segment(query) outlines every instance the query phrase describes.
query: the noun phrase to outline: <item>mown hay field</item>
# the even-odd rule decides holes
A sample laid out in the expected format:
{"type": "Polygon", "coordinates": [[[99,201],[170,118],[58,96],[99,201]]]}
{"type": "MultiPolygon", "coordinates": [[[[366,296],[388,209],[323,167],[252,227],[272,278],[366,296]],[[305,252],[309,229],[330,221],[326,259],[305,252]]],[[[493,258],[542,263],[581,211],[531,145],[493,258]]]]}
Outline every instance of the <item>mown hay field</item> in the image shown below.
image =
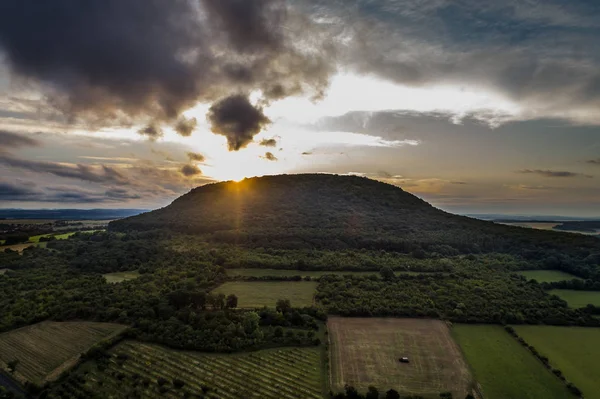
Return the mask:
{"type": "Polygon", "coordinates": [[[226,354],[207,354],[195,352],[173,350],[158,345],[129,341],[124,341],[111,350],[111,357],[106,368],[101,371],[93,362],[87,362],[75,371],[76,377],[70,379],[58,390],[54,392],[51,397],[75,397],[92,393],[99,397],[124,398],[142,397],[147,398],[170,398],[193,397],[228,399],[245,399],[250,398],[271,399],[322,399],[325,392],[326,372],[322,369],[321,348],[285,348],[264,350],[248,353],[226,354]]]}
{"type": "Polygon", "coordinates": [[[0,362],[4,368],[7,363],[15,360],[19,360],[16,376],[20,381],[29,381],[41,385],[58,377],[64,371],[75,365],[81,354],[100,341],[114,336],[122,332],[127,327],[118,324],[87,322],[43,322],[37,324],[0,334],[0,362]]]}
{"type": "Polygon", "coordinates": [[[560,399],[573,398],[561,381],[543,366],[541,362],[536,358],[513,337],[508,334],[502,326],[484,325],[461,325],[455,324],[452,329],[452,333],[460,346],[480,387],[485,399],[505,399],[509,398],[530,399],[560,399]]]}
{"type": "Polygon", "coordinates": [[[584,397],[588,399],[600,399],[600,328],[545,326],[524,326],[514,326],[516,331],[529,345],[533,345],[539,353],[549,358],[551,366],[562,371],[564,376],[578,387],[584,393],[584,397]]]}
{"type": "Polygon", "coordinates": [[[580,308],[585,307],[589,304],[596,306],[600,306],[600,292],[594,291],[584,291],[561,289],[554,289],[547,292],[550,294],[556,295],[558,296],[567,302],[569,307],[574,308],[580,308]]]}
{"type": "Polygon", "coordinates": [[[545,282],[557,282],[567,280],[574,280],[572,279],[582,280],[582,279],[574,275],[564,272],[556,270],[531,270],[527,271],[522,271],[517,274],[524,275],[528,280],[533,279],[540,283],[545,282]]]}
{"type": "Polygon", "coordinates": [[[312,306],[314,299],[314,295],[316,291],[317,283],[304,281],[298,282],[279,281],[273,282],[239,282],[227,282],[213,290],[212,293],[235,294],[238,298],[238,307],[243,308],[257,308],[265,306],[274,308],[278,299],[289,299],[294,307],[312,306]]]}
{"type": "Polygon", "coordinates": [[[467,366],[458,347],[453,340],[446,324],[438,320],[382,318],[353,318],[329,317],[328,326],[330,340],[331,386],[335,392],[343,390],[346,384],[356,387],[360,391],[366,392],[370,385],[375,386],[381,392],[393,389],[406,394],[415,394],[438,398],[441,392],[452,392],[455,397],[464,398],[469,391],[472,380],[467,366]],[[407,356],[410,364],[400,363],[398,358],[407,356]]]}

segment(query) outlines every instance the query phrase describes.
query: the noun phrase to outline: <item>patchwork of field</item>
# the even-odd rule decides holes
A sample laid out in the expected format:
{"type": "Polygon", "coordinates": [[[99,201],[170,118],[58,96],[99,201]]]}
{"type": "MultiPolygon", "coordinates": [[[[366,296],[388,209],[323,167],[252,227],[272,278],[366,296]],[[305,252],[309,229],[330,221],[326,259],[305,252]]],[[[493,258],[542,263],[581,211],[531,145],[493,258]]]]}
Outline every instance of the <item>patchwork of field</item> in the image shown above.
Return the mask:
{"type": "Polygon", "coordinates": [[[106,369],[102,373],[93,363],[87,363],[77,370],[77,374],[83,378],[78,381],[74,379],[69,381],[61,393],[53,397],[85,397],[89,392],[99,397],[122,398],[142,397],[147,398],[170,398],[193,397],[228,399],[262,398],[267,399],[323,399],[325,387],[325,372],[322,367],[320,348],[290,348],[272,349],[249,353],[229,354],[207,354],[172,350],[157,345],[126,341],[111,350],[113,356],[110,360],[106,369]],[[179,380],[179,384],[175,384],[175,379],[179,380]],[[157,382],[162,378],[162,385],[157,382]]]}
{"type": "Polygon", "coordinates": [[[522,275],[528,279],[528,280],[533,279],[540,283],[545,282],[549,283],[554,282],[577,279],[578,280],[583,280],[578,277],[571,274],[556,270],[531,270],[529,271],[522,271],[517,273],[522,275]]]}
{"type": "Polygon", "coordinates": [[[314,295],[316,291],[317,283],[307,281],[293,282],[265,282],[262,281],[258,282],[228,282],[216,288],[212,293],[235,294],[238,298],[238,307],[243,308],[274,307],[278,299],[289,299],[293,307],[297,307],[312,306],[314,299],[314,295]]]}
{"type": "Polygon", "coordinates": [[[547,292],[550,294],[556,295],[558,296],[567,302],[569,307],[574,308],[581,308],[591,304],[595,306],[600,306],[600,292],[594,291],[583,291],[560,289],[555,289],[547,292]]]}
{"type": "Polygon", "coordinates": [[[530,399],[564,399],[573,397],[562,382],[548,370],[525,348],[514,338],[507,333],[501,326],[483,325],[454,325],[452,331],[466,358],[479,385],[485,399],[505,399],[509,398],[530,399]]]}
{"type": "Polygon", "coordinates": [[[552,366],[562,371],[564,376],[578,387],[584,394],[585,398],[594,399],[600,399],[600,328],[544,326],[514,326],[516,331],[528,344],[532,345],[542,354],[548,357],[552,366]]]}
{"type": "Polygon", "coordinates": [[[124,281],[136,279],[140,277],[141,276],[139,272],[137,271],[128,271],[126,272],[118,272],[105,274],[102,276],[106,279],[107,283],[119,283],[124,281]]]}
{"type": "Polygon", "coordinates": [[[377,387],[381,393],[393,388],[402,393],[424,395],[439,398],[440,392],[452,392],[454,397],[463,398],[469,391],[472,381],[467,365],[458,347],[453,340],[446,324],[438,320],[379,318],[351,318],[329,317],[328,326],[330,340],[331,388],[335,392],[343,390],[346,384],[356,387],[360,391],[366,392],[370,385],[377,387]],[[409,358],[410,363],[400,363],[399,358],[405,356],[409,358]]]}
{"type": "Polygon", "coordinates": [[[0,362],[5,364],[14,360],[19,360],[16,376],[20,379],[40,384],[55,379],[64,371],[75,365],[81,353],[86,351],[98,342],[116,335],[123,331],[126,327],[121,325],[105,323],[83,322],[44,322],[0,334],[0,362]]]}

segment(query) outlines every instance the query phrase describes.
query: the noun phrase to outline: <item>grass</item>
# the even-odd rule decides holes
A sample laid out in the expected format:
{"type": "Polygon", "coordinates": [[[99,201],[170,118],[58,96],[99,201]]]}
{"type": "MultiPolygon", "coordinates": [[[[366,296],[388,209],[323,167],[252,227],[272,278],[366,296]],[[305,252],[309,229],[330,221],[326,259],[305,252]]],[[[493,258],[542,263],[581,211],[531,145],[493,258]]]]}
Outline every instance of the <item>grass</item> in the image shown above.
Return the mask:
{"type": "Polygon", "coordinates": [[[119,283],[124,281],[136,279],[140,277],[141,276],[139,272],[137,271],[128,271],[126,272],[118,272],[105,274],[102,276],[106,279],[107,283],[119,283]]]}
{"type": "Polygon", "coordinates": [[[573,397],[568,391],[562,382],[543,366],[541,362],[536,358],[514,338],[507,333],[501,326],[481,325],[454,325],[452,331],[468,361],[485,399],[504,399],[508,398],[531,399],[564,399],[573,397]]]}
{"type": "Polygon", "coordinates": [[[345,384],[351,385],[365,393],[371,384],[383,392],[392,388],[404,394],[416,394],[438,399],[440,393],[451,391],[456,398],[464,398],[468,392],[471,382],[471,377],[467,366],[445,323],[438,320],[379,318],[353,318],[329,317],[328,324],[330,341],[331,387],[336,392],[343,390],[345,384]],[[409,356],[410,364],[399,363],[399,357],[409,356]]]}
{"type": "Polygon", "coordinates": [[[571,274],[556,270],[532,270],[528,271],[522,271],[517,273],[524,276],[529,280],[533,279],[540,283],[545,282],[549,283],[554,282],[577,279],[578,280],[583,280],[578,277],[571,274]]]}
{"type": "Polygon", "coordinates": [[[600,328],[568,327],[546,326],[513,326],[519,335],[523,337],[527,343],[534,346],[540,353],[549,358],[552,366],[562,371],[565,377],[581,389],[586,399],[600,399],[600,328]]]}
{"type": "Polygon", "coordinates": [[[214,289],[212,293],[235,294],[238,298],[238,306],[242,308],[270,307],[274,307],[278,299],[289,299],[294,307],[312,306],[317,285],[317,282],[228,282],[214,289]]]}
{"type": "Polygon", "coordinates": [[[568,303],[569,307],[574,308],[581,308],[591,304],[595,306],[600,306],[600,292],[594,291],[583,291],[560,289],[555,289],[547,292],[550,294],[557,295],[568,303]]]}
{"type": "Polygon", "coordinates": [[[64,371],[75,365],[81,353],[86,351],[98,342],[122,332],[126,327],[117,324],[86,322],[43,322],[34,325],[0,334],[0,362],[5,364],[14,360],[19,360],[16,376],[21,382],[28,381],[33,382],[39,385],[57,378],[64,371]]]}
{"type": "Polygon", "coordinates": [[[91,363],[86,363],[75,372],[83,378],[80,383],[74,379],[69,381],[62,394],[50,397],[75,397],[78,393],[88,397],[92,392],[96,397],[129,398],[133,397],[156,398],[167,397],[171,398],[192,397],[231,399],[261,398],[268,399],[322,399],[324,395],[323,386],[325,375],[321,365],[321,357],[320,348],[285,348],[264,350],[250,353],[226,354],[206,354],[195,352],[171,350],[157,345],[128,341],[121,343],[111,350],[112,357],[103,373],[91,363]],[[176,388],[173,383],[173,379],[179,379],[184,383],[183,387],[176,388]],[[157,382],[160,377],[166,381],[161,388],[157,382]]]}

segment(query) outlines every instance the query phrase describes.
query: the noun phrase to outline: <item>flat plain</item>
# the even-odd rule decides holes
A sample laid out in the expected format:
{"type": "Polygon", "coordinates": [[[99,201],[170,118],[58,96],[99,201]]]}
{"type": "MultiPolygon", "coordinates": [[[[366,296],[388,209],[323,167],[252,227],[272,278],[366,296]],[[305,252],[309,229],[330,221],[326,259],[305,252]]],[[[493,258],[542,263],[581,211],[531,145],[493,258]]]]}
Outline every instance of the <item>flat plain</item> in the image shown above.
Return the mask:
{"type": "Polygon", "coordinates": [[[452,392],[455,397],[464,398],[469,391],[472,380],[466,363],[458,347],[451,337],[448,326],[443,321],[420,319],[373,318],[353,318],[329,317],[328,324],[330,341],[331,387],[334,392],[342,391],[346,384],[356,387],[360,391],[366,392],[370,385],[377,387],[381,393],[393,388],[402,393],[407,393],[439,398],[441,392],[452,392]],[[400,363],[398,358],[407,356],[410,363],[400,363]]]}
{"type": "Polygon", "coordinates": [[[175,398],[188,397],[230,399],[262,398],[267,399],[322,399],[324,394],[326,378],[322,365],[320,348],[287,348],[271,349],[248,353],[226,354],[206,354],[195,352],[172,350],[161,346],[131,341],[124,341],[111,350],[112,356],[105,371],[101,371],[90,362],[85,363],[75,372],[83,378],[68,381],[62,393],[50,397],[73,397],[84,394],[93,394],[99,397],[122,398],[142,397],[147,398],[175,398]]]}
{"type": "Polygon", "coordinates": [[[545,326],[527,326],[523,325],[514,327],[519,336],[523,337],[528,344],[532,345],[542,354],[548,357],[552,366],[561,370],[567,379],[575,384],[584,394],[585,398],[594,399],[600,399],[600,328],[545,326]]]}
{"type": "Polygon", "coordinates": [[[98,342],[113,336],[123,331],[127,327],[118,324],[87,322],[44,322],[0,334],[0,362],[5,364],[18,359],[17,376],[24,380],[40,384],[55,379],[64,371],[75,365],[81,353],[86,351],[98,342]]]}
{"type": "Polygon", "coordinates": [[[522,271],[517,273],[522,275],[528,279],[528,280],[533,279],[540,283],[545,282],[556,282],[560,281],[577,279],[578,280],[583,280],[578,277],[571,274],[556,270],[530,270],[528,271],[522,271]]]}
{"type": "Polygon", "coordinates": [[[560,289],[555,289],[547,292],[550,294],[557,295],[568,303],[569,307],[574,308],[580,308],[585,307],[589,304],[596,306],[600,306],[600,292],[596,291],[583,291],[560,289]]]}
{"type": "Polygon", "coordinates": [[[530,399],[558,399],[573,398],[562,382],[543,366],[541,362],[536,358],[514,338],[507,333],[501,326],[485,325],[463,325],[455,324],[451,330],[461,348],[473,372],[475,379],[480,386],[485,399],[505,399],[509,398],[530,399]]]}
{"type": "Polygon", "coordinates": [[[289,299],[293,307],[298,307],[311,306],[314,301],[314,295],[316,291],[317,283],[304,281],[298,282],[262,282],[241,282],[227,282],[213,290],[212,293],[235,294],[238,298],[238,307],[243,308],[270,307],[274,307],[278,299],[289,299]]]}

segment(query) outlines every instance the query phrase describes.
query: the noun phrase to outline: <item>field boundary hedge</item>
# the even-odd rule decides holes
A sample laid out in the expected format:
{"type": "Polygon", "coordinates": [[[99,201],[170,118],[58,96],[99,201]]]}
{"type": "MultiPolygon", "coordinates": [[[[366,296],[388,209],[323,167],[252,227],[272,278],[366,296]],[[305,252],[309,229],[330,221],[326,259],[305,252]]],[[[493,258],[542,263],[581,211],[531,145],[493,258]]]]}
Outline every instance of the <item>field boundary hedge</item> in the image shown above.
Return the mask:
{"type": "Polygon", "coordinates": [[[538,352],[534,346],[527,343],[524,338],[520,337],[513,327],[509,326],[504,326],[504,329],[513,337],[523,346],[529,350],[538,360],[540,360],[544,367],[550,371],[564,383],[569,391],[574,395],[581,398],[584,397],[583,392],[576,386],[571,382],[566,379],[561,370],[554,368],[551,364],[549,359],[545,356],[538,352]]]}

